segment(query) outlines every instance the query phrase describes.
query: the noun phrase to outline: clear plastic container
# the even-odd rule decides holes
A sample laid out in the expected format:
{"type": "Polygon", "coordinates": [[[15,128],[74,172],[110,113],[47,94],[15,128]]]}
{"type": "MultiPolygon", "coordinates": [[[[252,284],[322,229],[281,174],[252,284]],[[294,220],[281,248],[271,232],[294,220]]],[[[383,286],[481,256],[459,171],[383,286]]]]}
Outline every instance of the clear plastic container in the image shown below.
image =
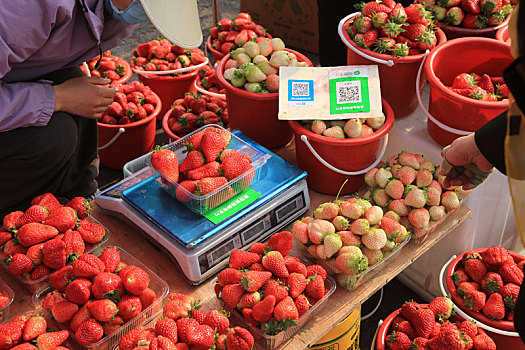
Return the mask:
{"type": "MultiPolygon", "coordinates": [[[[115,247],[119,251],[122,261],[129,265],[134,265],[140,267],[148,273],[150,278],[149,288],[155,291],[157,299],[154,303],[144,310],[137,316],[123,325],[120,329],[109,335],[104,336],[101,340],[93,344],[86,346],[79,345],[74,339],[74,334],[66,325],[55,322],[53,322],[59,329],[66,329],[70,331],[70,338],[72,343],[78,348],[93,350],[111,349],[119,342],[122,336],[138,326],[150,322],[160,311],[161,313],[169,291],[169,285],[151,270],[135,258],[120,247],[115,247]]],[[[36,292],[33,296],[33,304],[41,306],[46,294],[54,290],[52,286],[47,285],[36,292]]],[[[100,255],[106,247],[99,247],[94,250],[93,254],[100,255]]],[[[51,312],[44,310],[45,315],[51,318],[51,312]]]]}
{"type": "MultiPolygon", "coordinates": [[[[379,262],[373,265],[366,270],[357,275],[353,276],[343,274],[335,267],[335,259],[325,260],[316,258],[316,263],[322,266],[330,274],[334,275],[340,286],[349,291],[352,291],[369,278],[373,271],[379,268],[400,251],[411,239],[410,234],[405,241],[401,243],[391,251],[384,254],[384,258],[379,262]]],[[[302,251],[307,254],[307,247],[296,240],[295,240],[294,244],[302,251]]]]}
{"type": "MultiPolygon", "coordinates": [[[[251,332],[255,339],[254,341],[266,349],[275,349],[292,337],[307,323],[310,318],[314,317],[326,302],[328,298],[332,295],[336,288],[336,282],[331,276],[327,276],[325,283],[325,287],[328,291],[325,296],[310,308],[309,311],[299,318],[296,326],[289,327],[287,330],[275,335],[267,335],[263,333],[261,329],[245,320],[243,316],[238,310],[230,308],[224,305],[223,308],[230,312],[230,322],[233,324],[238,325],[247,329],[251,332]]],[[[214,278],[209,285],[210,291],[215,296],[214,287],[217,282],[217,278],[214,278]]],[[[218,304],[222,306],[222,302],[216,299],[218,304]]]]}
{"type": "MultiPolygon", "coordinates": [[[[31,292],[35,292],[47,284],[47,281],[50,275],[46,275],[36,280],[31,280],[29,274],[24,275],[11,275],[23,284],[25,288],[31,292]]],[[[97,223],[103,227],[104,227],[106,233],[100,242],[94,245],[89,244],[85,243],[85,253],[90,253],[103,244],[107,241],[110,231],[103,225],[95,219],[89,216],[84,220],[97,223]]],[[[5,262],[5,260],[8,256],[2,252],[3,250],[3,245],[0,248],[0,264],[8,273],[8,266],[5,262]]],[[[55,270],[51,270],[51,273],[55,272],[55,270]]],[[[66,265],[70,265],[69,261],[66,265]]]]}
{"type": "MultiPolygon", "coordinates": [[[[180,201],[184,205],[193,211],[199,214],[203,214],[216,207],[230,198],[241,192],[250,185],[253,181],[257,181],[260,175],[260,169],[271,156],[245,141],[241,139],[231,132],[231,141],[227,148],[236,150],[251,157],[253,168],[212,192],[202,196],[198,196],[181,187],[179,189],[179,184],[164,176],[151,166],[151,157],[146,158],[146,163],[156,172],[162,176],[156,182],[173,197],[180,201]]],[[[215,124],[210,124],[204,126],[197,130],[176,141],[163,147],[176,153],[180,163],[186,158],[187,153],[183,153],[186,149],[185,143],[195,134],[213,127],[229,132],[225,129],[215,124]]]]}
{"type": "Polygon", "coordinates": [[[9,317],[10,306],[12,303],[14,299],[14,293],[12,289],[4,282],[0,279],[0,292],[2,296],[6,296],[10,299],[9,300],[3,307],[0,307],[0,324],[4,323],[9,317]]]}

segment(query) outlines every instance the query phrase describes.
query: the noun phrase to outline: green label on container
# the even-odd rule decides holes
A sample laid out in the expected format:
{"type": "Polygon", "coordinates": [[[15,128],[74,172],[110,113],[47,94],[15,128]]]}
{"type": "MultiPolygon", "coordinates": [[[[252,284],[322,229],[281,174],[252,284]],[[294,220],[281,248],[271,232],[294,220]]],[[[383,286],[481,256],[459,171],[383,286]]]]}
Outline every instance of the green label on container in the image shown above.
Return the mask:
{"type": "Polygon", "coordinates": [[[262,195],[249,187],[242,192],[232,198],[219,206],[208,212],[204,214],[206,218],[215,224],[219,223],[230,217],[241,210],[245,208],[252,203],[262,195]]]}
{"type": "MultiPolygon", "coordinates": [[[[353,77],[344,77],[329,80],[330,106],[330,114],[342,114],[366,112],[370,112],[370,101],[368,77],[351,76],[353,77]]],[[[358,75],[359,72],[355,72],[354,75],[358,75]]]]}

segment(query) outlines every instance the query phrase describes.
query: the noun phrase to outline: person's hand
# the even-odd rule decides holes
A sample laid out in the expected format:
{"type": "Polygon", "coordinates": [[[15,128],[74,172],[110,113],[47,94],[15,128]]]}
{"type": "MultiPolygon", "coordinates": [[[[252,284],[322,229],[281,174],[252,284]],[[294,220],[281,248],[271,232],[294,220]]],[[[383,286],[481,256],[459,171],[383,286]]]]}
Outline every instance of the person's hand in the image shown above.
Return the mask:
{"type": "Polygon", "coordinates": [[[109,79],[98,77],[88,77],[87,76],[70,79],[61,84],[54,86],[55,90],[55,111],[61,111],[87,118],[96,119],[100,118],[102,114],[113,101],[113,97],[116,91],[114,87],[108,87],[100,86],[111,83],[109,79]]]}
{"type": "Polygon", "coordinates": [[[441,174],[445,176],[444,187],[457,186],[461,186],[465,190],[472,189],[483,182],[493,170],[492,164],[484,157],[475,143],[474,134],[461,137],[453,141],[451,145],[444,148],[442,153],[443,157],[443,162],[441,166],[441,174]]]}

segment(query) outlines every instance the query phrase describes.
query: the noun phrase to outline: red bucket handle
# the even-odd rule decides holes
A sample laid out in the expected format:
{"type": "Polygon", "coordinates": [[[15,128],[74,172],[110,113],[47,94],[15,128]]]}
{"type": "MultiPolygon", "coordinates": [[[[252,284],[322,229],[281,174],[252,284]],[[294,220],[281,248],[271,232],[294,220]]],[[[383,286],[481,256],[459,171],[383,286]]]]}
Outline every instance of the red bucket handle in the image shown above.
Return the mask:
{"type": "MultiPolygon", "coordinates": [[[[498,329],[489,326],[478,320],[475,320],[477,325],[485,330],[501,335],[511,337],[520,337],[517,332],[511,332],[498,329]]],[[[440,272],[439,281],[440,288],[443,296],[447,296],[450,297],[448,291],[447,291],[443,282],[444,278],[445,272],[452,261],[457,258],[454,254],[443,266],[440,272]]],[[[453,303],[457,314],[458,314],[466,320],[472,319],[472,317],[468,315],[457,306],[453,303]]]]}
{"type": "Polygon", "coordinates": [[[121,128],[118,129],[118,131],[112,139],[108,141],[105,145],[98,147],[98,150],[102,150],[107,148],[113,144],[120,136],[122,134],[125,132],[125,129],[121,127],[121,128]]]}
{"type": "Polygon", "coordinates": [[[373,57],[359,50],[350,43],[346,38],[343,31],[343,27],[346,22],[352,18],[360,14],[360,12],[356,12],[347,16],[340,20],[338,27],[338,32],[341,39],[345,45],[355,53],[367,59],[377,63],[383,64],[391,68],[395,64],[393,60],[384,60],[373,57]]]}
{"type": "Polygon", "coordinates": [[[431,115],[424,105],[423,102],[420,89],[421,74],[428,55],[431,52],[428,50],[426,50],[418,71],[416,79],[416,96],[420,107],[423,112],[427,117],[431,121],[439,127],[447,132],[462,136],[468,135],[472,133],[471,131],[466,131],[453,128],[444,124],[431,115]]]}
{"type": "Polygon", "coordinates": [[[208,91],[200,87],[197,83],[197,80],[199,79],[195,79],[194,82],[194,86],[196,90],[202,94],[208,95],[210,96],[214,96],[222,99],[226,99],[226,95],[225,94],[221,94],[208,91]]]}
{"type": "Polygon", "coordinates": [[[350,176],[360,175],[364,174],[373,168],[377,166],[383,157],[385,153],[388,143],[388,134],[381,139],[382,143],[382,147],[379,155],[374,163],[368,167],[362,170],[349,172],[341,170],[328,163],[328,162],[321,157],[309,142],[307,136],[303,134],[299,138],[305,143],[307,147],[317,160],[323,164],[324,166],[333,171],[340,174],[350,176]]]}

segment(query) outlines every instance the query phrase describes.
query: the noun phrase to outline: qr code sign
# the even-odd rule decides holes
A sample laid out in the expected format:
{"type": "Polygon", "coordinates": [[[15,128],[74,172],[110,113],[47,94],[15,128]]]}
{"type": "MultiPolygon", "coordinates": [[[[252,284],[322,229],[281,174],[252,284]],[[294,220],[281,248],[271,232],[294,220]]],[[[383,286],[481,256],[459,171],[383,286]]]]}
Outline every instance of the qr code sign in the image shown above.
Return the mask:
{"type": "Polygon", "coordinates": [[[293,97],[297,97],[310,96],[309,82],[292,82],[292,95],[293,97]]]}
{"type": "Polygon", "coordinates": [[[357,103],[362,101],[361,85],[359,81],[343,81],[341,82],[337,82],[336,86],[337,100],[337,104],[353,103],[357,103]]]}

